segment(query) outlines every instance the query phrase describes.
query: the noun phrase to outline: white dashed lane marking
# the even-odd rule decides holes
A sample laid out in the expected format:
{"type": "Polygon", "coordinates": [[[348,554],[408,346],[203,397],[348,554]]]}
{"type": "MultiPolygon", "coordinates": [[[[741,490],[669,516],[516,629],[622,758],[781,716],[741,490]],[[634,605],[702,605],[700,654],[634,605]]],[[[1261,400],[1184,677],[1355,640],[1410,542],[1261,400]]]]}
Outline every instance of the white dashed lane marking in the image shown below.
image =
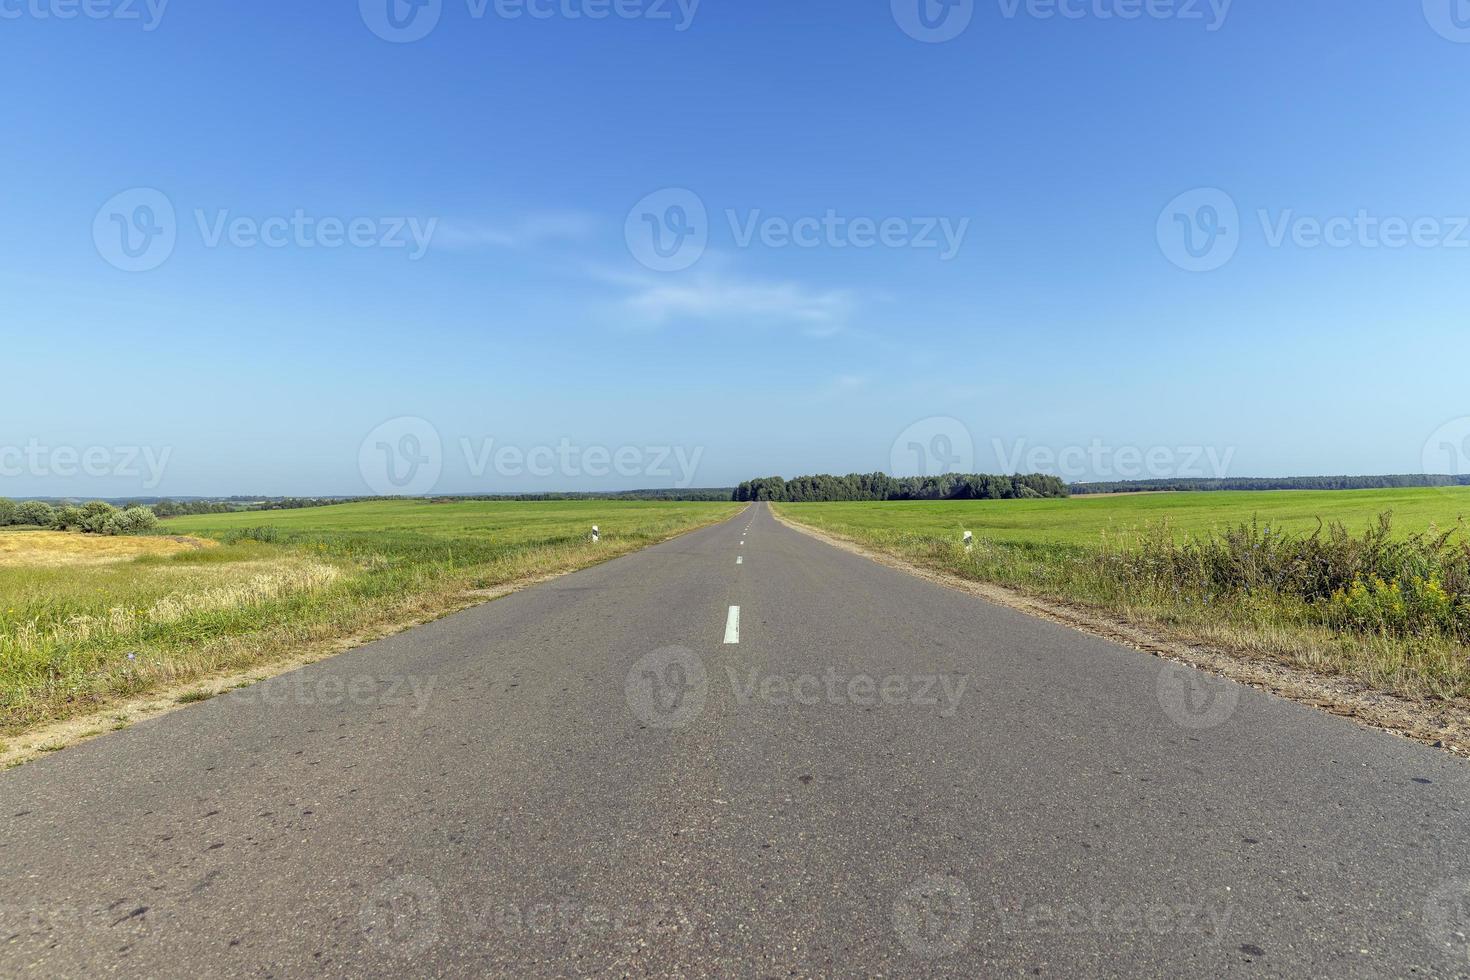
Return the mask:
{"type": "Polygon", "coordinates": [[[724,644],[739,644],[740,608],[736,606],[731,606],[728,613],[724,639],[724,644]]]}

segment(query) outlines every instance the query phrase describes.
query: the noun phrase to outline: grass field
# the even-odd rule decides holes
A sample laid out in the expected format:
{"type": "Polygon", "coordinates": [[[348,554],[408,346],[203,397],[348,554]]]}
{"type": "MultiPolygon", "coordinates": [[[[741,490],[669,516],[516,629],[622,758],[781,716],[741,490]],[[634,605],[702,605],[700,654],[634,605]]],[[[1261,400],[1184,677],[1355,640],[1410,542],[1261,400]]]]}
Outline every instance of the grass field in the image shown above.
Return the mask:
{"type": "Polygon", "coordinates": [[[1364,687],[1414,698],[1470,698],[1470,542],[1460,522],[1470,515],[1470,488],[1396,490],[1145,494],[1046,500],[777,504],[776,511],[791,520],[929,569],[1002,586],[1088,610],[1177,640],[1351,680],[1364,687]],[[1383,514],[1392,514],[1391,531],[1375,531],[1383,514]],[[977,542],[969,552],[960,543],[967,529],[977,542]]]}
{"type": "Polygon", "coordinates": [[[482,592],[525,578],[583,567],[729,516],[740,504],[666,502],[471,502],[442,504],[402,501],[178,518],[166,521],[159,537],[113,538],[35,531],[0,534],[0,733],[12,734],[169,684],[256,667],[312,649],[328,651],[352,639],[381,635],[464,606],[482,592]],[[599,545],[588,540],[593,523],[603,532],[599,545]]]}
{"type": "Polygon", "coordinates": [[[1435,526],[1446,530],[1470,515],[1470,487],[1389,490],[1173,493],[1078,496],[1066,499],[959,501],[912,501],[777,505],[793,517],[814,526],[843,533],[850,530],[878,536],[915,534],[940,538],[966,531],[998,543],[1099,546],[1105,534],[1125,535],[1165,525],[1178,534],[1199,534],[1254,520],[1287,531],[1311,531],[1321,521],[1339,521],[1355,532],[1375,524],[1380,513],[1392,512],[1397,532],[1405,534],[1435,526]]]}

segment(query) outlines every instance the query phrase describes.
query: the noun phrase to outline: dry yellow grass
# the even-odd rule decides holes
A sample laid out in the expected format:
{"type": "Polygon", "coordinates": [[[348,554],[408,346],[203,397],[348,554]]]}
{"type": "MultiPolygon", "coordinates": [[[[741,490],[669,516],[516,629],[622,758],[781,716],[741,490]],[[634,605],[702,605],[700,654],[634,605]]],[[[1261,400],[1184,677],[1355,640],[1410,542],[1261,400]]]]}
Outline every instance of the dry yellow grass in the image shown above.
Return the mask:
{"type": "Polygon", "coordinates": [[[145,555],[165,556],[180,552],[217,546],[217,542],[181,536],[137,537],[87,535],[54,531],[23,531],[0,534],[0,566],[58,567],[72,565],[97,565],[130,560],[145,555]]]}
{"type": "Polygon", "coordinates": [[[179,622],[193,615],[255,606],[290,593],[319,589],[331,584],[341,575],[337,567],[313,561],[297,559],[274,562],[239,563],[227,569],[235,578],[227,583],[164,596],[145,607],[112,606],[102,615],[73,615],[58,623],[46,625],[33,621],[19,624],[11,635],[0,634],[0,657],[24,657],[61,645],[115,640],[139,633],[149,627],[179,622]]]}

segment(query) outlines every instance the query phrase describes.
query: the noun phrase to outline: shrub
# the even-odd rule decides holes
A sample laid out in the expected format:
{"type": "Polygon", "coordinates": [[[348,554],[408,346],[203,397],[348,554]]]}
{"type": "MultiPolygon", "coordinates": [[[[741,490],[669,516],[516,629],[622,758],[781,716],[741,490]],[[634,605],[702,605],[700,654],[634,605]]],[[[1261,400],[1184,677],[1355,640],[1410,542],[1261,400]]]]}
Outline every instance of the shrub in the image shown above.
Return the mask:
{"type": "Polygon", "coordinates": [[[22,502],[16,509],[16,516],[15,523],[22,525],[34,525],[42,527],[50,527],[54,525],[55,517],[55,511],[52,506],[42,501],[33,501],[22,502]]]}
{"type": "Polygon", "coordinates": [[[87,516],[81,508],[74,506],[66,506],[57,510],[53,525],[60,530],[80,529],[87,516]]]}
{"type": "Polygon", "coordinates": [[[1390,514],[1383,514],[1376,526],[1356,537],[1338,523],[1307,534],[1285,534],[1253,522],[1207,536],[1180,541],[1165,526],[1143,536],[1136,547],[1104,551],[1095,558],[1097,572],[1109,580],[1210,599],[1237,597],[1283,597],[1304,602],[1319,618],[1336,627],[1368,632],[1408,633],[1428,630],[1470,641],[1470,543],[1457,538],[1459,531],[1423,533],[1395,540],[1390,514]]]}
{"type": "Polygon", "coordinates": [[[5,526],[17,523],[16,516],[17,507],[13,501],[4,498],[0,498],[0,526],[5,526]]]}
{"type": "Polygon", "coordinates": [[[115,513],[108,518],[101,533],[112,535],[127,535],[143,533],[156,529],[158,522],[156,515],[149,508],[134,506],[115,513]]]}
{"type": "Polygon", "coordinates": [[[97,534],[110,533],[106,530],[109,523],[118,512],[117,508],[102,501],[92,501],[80,508],[82,516],[79,526],[83,533],[97,534]]]}

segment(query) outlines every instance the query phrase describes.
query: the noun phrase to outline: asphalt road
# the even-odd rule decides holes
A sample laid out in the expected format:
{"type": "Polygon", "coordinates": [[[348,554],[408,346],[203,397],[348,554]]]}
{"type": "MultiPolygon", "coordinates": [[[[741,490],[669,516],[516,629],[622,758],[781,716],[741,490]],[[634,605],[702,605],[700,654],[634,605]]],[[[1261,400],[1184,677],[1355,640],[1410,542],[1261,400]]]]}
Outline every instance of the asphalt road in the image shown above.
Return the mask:
{"type": "Polygon", "coordinates": [[[879,975],[1195,975],[1470,976],[1470,767],[1441,753],[947,590],[811,540],[754,506],[735,519],[0,774],[0,976],[879,975]]]}

